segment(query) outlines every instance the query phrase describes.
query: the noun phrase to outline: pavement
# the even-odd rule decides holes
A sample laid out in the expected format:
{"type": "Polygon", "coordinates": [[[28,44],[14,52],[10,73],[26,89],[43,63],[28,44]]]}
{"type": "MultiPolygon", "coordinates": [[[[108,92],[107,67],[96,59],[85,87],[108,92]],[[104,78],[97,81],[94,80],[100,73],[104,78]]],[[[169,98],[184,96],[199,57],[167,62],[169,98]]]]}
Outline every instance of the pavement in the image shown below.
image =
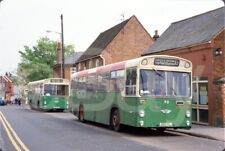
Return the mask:
{"type": "Polygon", "coordinates": [[[183,129],[171,130],[169,131],[173,131],[186,134],[194,136],[206,138],[210,139],[217,140],[225,142],[225,128],[218,127],[214,127],[202,125],[192,124],[192,128],[189,130],[183,129]]]}

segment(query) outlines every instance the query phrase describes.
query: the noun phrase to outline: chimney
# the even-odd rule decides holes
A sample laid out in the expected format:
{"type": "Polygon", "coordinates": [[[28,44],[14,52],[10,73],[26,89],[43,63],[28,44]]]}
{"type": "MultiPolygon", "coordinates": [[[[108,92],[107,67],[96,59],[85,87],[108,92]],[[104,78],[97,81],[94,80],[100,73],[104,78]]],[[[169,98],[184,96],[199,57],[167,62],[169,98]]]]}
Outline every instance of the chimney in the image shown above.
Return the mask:
{"type": "Polygon", "coordinates": [[[57,42],[57,53],[56,51],[57,55],[56,53],[57,60],[57,64],[61,64],[62,60],[62,53],[61,49],[62,51],[61,47],[61,43],[59,42],[57,42]]]}
{"type": "Polygon", "coordinates": [[[155,41],[159,38],[158,31],[159,30],[155,30],[155,36],[154,34],[153,38],[155,41]]]}

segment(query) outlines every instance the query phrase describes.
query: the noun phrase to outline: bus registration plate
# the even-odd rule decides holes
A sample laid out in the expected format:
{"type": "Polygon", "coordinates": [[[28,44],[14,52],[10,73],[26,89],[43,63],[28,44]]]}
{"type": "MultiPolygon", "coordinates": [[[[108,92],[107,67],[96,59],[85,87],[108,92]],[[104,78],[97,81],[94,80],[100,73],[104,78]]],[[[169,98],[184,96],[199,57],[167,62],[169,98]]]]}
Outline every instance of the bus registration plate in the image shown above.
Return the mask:
{"type": "Polygon", "coordinates": [[[167,123],[160,123],[160,126],[163,127],[170,127],[174,125],[170,122],[165,122],[167,123]]]}

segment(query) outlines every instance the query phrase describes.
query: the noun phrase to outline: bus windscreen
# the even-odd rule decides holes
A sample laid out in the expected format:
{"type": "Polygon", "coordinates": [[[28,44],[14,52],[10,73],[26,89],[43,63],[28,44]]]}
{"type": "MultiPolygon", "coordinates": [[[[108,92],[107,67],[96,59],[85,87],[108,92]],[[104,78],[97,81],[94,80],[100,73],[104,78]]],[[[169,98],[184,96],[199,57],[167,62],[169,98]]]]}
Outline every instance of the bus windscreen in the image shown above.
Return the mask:
{"type": "Polygon", "coordinates": [[[55,95],[60,95],[64,96],[68,95],[69,90],[69,86],[67,85],[57,85],[47,84],[45,85],[44,86],[44,95],[50,95],[48,96],[52,95],[50,96],[55,95]]]}
{"type": "Polygon", "coordinates": [[[140,71],[140,95],[154,96],[158,96],[171,97],[171,96],[176,97],[190,97],[191,95],[191,75],[190,73],[182,72],[168,71],[148,70],[143,69],[141,70],[140,71]]]}

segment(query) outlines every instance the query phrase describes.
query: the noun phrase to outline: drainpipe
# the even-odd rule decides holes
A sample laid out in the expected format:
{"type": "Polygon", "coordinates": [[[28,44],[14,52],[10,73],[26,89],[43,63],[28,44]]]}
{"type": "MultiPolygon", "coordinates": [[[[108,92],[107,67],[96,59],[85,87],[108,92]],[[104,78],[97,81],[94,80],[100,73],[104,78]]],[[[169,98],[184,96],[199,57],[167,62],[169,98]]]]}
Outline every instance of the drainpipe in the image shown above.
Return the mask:
{"type": "Polygon", "coordinates": [[[103,61],[103,65],[105,65],[105,60],[103,56],[101,55],[99,55],[100,57],[103,61]]]}

